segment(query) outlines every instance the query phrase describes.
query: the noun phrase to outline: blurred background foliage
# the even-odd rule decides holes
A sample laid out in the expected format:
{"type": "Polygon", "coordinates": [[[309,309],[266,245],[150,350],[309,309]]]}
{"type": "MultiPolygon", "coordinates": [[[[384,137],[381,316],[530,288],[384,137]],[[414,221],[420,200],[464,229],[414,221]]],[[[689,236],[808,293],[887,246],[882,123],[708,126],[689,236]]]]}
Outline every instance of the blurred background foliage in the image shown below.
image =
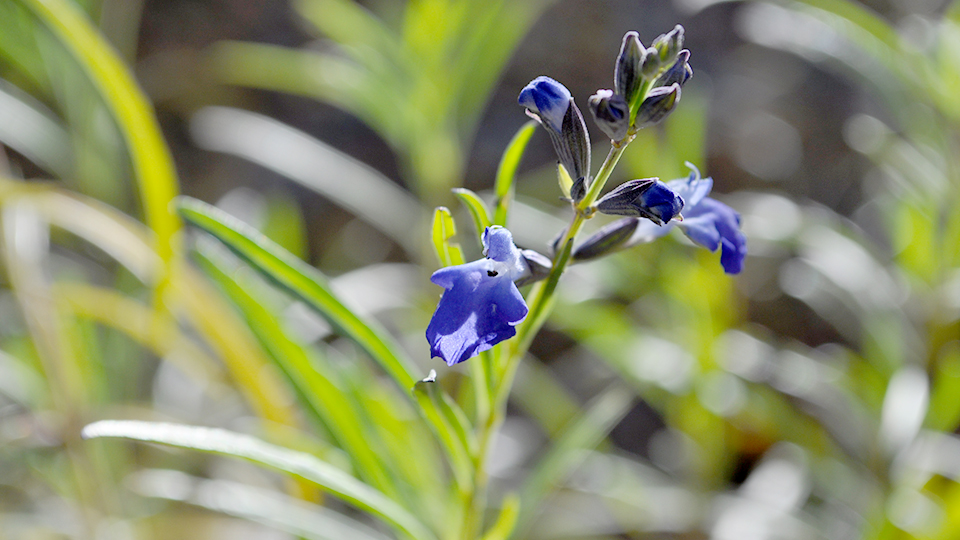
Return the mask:
{"type": "MultiPolygon", "coordinates": [[[[571,268],[561,283],[557,308],[520,367],[509,410],[491,451],[489,538],[957,538],[960,530],[960,182],[960,4],[946,0],[661,1],[273,0],[0,0],[0,538],[384,538],[396,530],[459,538],[457,441],[445,441],[416,411],[433,402],[451,425],[484,417],[470,386],[477,362],[449,370],[431,359],[422,335],[438,293],[426,278],[438,266],[429,250],[428,217],[434,204],[451,205],[467,255],[480,251],[468,217],[448,190],[463,185],[489,197],[501,153],[525,120],[515,95],[532,78],[545,73],[568,85],[581,106],[596,89],[611,86],[613,58],[625,30],[637,29],[645,42],[681,22],[696,73],[671,119],[634,141],[616,174],[622,178],[681,177],[687,160],[715,179],[718,194],[741,213],[751,252],[742,275],[730,280],[711,255],[676,237],[571,268]],[[235,459],[147,445],[80,439],[80,428],[94,420],[125,418],[223,428],[317,458],[327,492],[235,459]],[[251,270],[264,253],[236,257],[206,235],[186,236],[170,202],[180,192],[215,204],[330,276],[313,295],[288,295],[251,270]],[[405,390],[435,367],[444,392],[405,390]],[[332,325],[310,311],[311,298],[329,310],[348,304],[332,325]],[[384,493],[391,503],[371,499],[356,478],[384,493]]],[[[557,195],[551,146],[538,131],[521,162],[509,226],[521,246],[542,250],[567,219],[557,195]]],[[[287,457],[214,432],[210,439],[246,449],[248,459],[285,470],[287,457]]]]}

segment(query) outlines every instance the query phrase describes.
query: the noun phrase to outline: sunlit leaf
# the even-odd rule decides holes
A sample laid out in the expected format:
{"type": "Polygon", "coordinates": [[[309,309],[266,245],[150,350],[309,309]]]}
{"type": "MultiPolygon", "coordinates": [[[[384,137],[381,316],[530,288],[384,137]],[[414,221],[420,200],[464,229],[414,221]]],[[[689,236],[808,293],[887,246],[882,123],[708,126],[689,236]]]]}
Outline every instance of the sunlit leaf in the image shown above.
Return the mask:
{"type": "Polygon", "coordinates": [[[476,232],[481,241],[484,232],[492,223],[489,209],[484,201],[474,192],[465,188],[456,188],[452,190],[454,194],[468,210],[474,222],[476,232]]]}

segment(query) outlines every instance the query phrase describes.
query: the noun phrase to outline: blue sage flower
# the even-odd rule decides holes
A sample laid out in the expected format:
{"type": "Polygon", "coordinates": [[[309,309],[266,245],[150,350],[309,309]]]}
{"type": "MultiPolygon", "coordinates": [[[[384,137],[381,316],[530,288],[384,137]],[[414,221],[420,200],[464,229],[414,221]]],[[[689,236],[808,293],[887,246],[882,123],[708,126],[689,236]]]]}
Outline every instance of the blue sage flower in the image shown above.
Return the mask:
{"type": "Polygon", "coordinates": [[[518,99],[519,104],[527,109],[529,115],[538,120],[547,131],[561,164],[574,182],[582,178],[586,184],[590,169],[590,138],[582,114],[576,105],[569,91],[565,86],[553,79],[545,76],[539,76],[522,89],[518,99]]]}
{"type": "Polygon", "coordinates": [[[663,225],[678,216],[685,203],[683,198],[666,184],[656,178],[632,180],[624,183],[612,190],[601,198],[596,205],[599,212],[610,215],[616,215],[646,218],[657,225],[663,225]]]}
{"type": "Polygon", "coordinates": [[[721,250],[721,264],[727,274],[736,274],[740,272],[747,252],[746,238],[740,230],[740,216],[735,210],[717,200],[707,197],[712,188],[713,182],[711,178],[701,178],[698,170],[688,163],[692,170],[688,178],[670,181],[666,185],[677,193],[686,203],[683,209],[683,220],[671,222],[662,227],[657,227],[653,223],[640,222],[631,239],[624,247],[654,240],[666,234],[675,226],[679,227],[692,241],[712,251],[721,250]]]}
{"type": "Polygon", "coordinates": [[[449,365],[460,363],[515,335],[515,326],[524,320],[528,311],[527,305],[514,282],[527,272],[527,266],[520,251],[514,244],[511,233],[505,228],[493,226],[487,228],[482,236],[485,258],[466,264],[441,268],[431,276],[431,282],[446,289],[426,330],[426,338],[430,345],[432,357],[440,357],[449,365]]]}

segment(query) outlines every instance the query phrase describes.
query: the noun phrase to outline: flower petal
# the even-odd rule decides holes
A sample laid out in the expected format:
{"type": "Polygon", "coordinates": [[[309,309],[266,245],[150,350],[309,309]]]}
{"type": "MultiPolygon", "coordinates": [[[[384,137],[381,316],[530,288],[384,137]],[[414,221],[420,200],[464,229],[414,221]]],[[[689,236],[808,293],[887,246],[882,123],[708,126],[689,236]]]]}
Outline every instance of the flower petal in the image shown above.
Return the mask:
{"type": "Polygon", "coordinates": [[[714,199],[706,197],[696,206],[690,210],[684,220],[679,225],[686,235],[695,242],[714,252],[718,247],[722,248],[721,263],[726,273],[731,274],[739,273],[742,269],[742,264],[747,252],[746,239],[739,227],[740,221],[739,214],[728,206],[714,199]]]}
{"type": "MultiPolygon", "coordinates": [[[[713,185],[713,181],[711,177],[701,178],[699,170],[692,163],[687,162],[688,167],[690,167],[691,171],[690,175],[686,178],[672,180],[666,184],[684,199],[687,208],[695,207],[707,195],[711,192],[713,185]]],[[[687,217],[685,213],[684,220],[687,217]]]]}

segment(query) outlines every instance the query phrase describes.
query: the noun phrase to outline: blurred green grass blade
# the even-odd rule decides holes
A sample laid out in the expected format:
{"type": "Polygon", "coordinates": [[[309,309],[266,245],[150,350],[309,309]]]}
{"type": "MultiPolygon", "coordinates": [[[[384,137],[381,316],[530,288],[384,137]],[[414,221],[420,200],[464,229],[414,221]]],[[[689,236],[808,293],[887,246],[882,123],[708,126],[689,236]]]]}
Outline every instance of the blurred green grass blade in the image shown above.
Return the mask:
{"type": "Polygon", "coordinates": [[[486,108],[486,104],[507,63],[523,38],[541,14],[554,0],[530,0],[519,2],[512,0],[475,0],[470,3],[470,11],[464,19],[465,27],[461,33],[463,38],[455,56],[446,59],[442,79],[450,81],[453,104],[456,108],[452,113],[461,119],[461,137],[470,138],[476,125],[486,108]]]}
{"type": "Polygon", "coordinates": [[[454,188],[452,191],[454,194],[468,210],[473,220],[478,238],[482,241],[482,237],[487,227],[491,226],[492,222],[490,216],[490,211],[486,204],[477,194],[470,190],[465,188],[454,188]]]}
{"type": "Polygon", "coordinates": [[[292,337],[283,326],[277,310],[267,308],[269,304],[255,279],[231,268],[211,249],[197,249],[196,256],[203,270],[217,283],[239,310],[270,357],[285,375],[294,388],[304,410],[326,427],[354,461],[355,468],[365,480],[386,493],[395,496],[396,487],[375,451],[378,445],[372,433],[364,429],[366,422],[358,413],[356,406],[348,397],[332,366],[292,337]]]}
{"type": "Polygon", "coordinates": [[[449,395],[441,391],[437,382],[433,381],[419,381],[414,388],[415,392],[426,394],[442,413],[447,423],[457,435],[463,445],[472,454],[476,453],[477,445],[476,437],[465,414],[452,400],[449,395]]]}
{"type": "Polygon", "coordinates": [[[893,50],[898,50],[900,46],[900,39],[896,30],[876,13],[857,3],[843,0],[794,0],[796,3],[816,8],[834,15],[857,26],[877,39],[893,50]]]}
{"type": "MultiPolygon", "coordinates": [[[[307,303],[340,332],[354,342],[385,370],[401,390],[409,392],[417,381],[410,360],[401,354],[399,346],[382,330],[363,320],[344,305],[330,290],[322,273],[286,252],[255,230],[216,208],[197,200],[184,197],[179,200],[177,207],[182,216],[193,225],[211,234],[268,278],[307,303]]],[[[445,422],[441,414],[424,395],[417,398],[419,409],[446,450],[459,482],[466,482],[469,475],[469,458],[467,450],[445,422]]]]}
{"type": "Polygon", "coordinates": [[[545,365],[533,358],[526,358],[519,364],[511,395],[511,402],[516,404],[526,414],[537,422],[546,434],[551,437],[558,436],[580,412],[580,406],[576,399],[555,377],[545,365]]]}
{"type": "Polygon", "coordinates": [[[198,145],[206,149],[236,155],[270,169],[318,193],[372,225],[403,247],[409,253],[416,255],[421,248],[421,241],[414,232],[419,230],[425,220],[425,211],[416,198],[374,169],[302,132],[268,117],[243,110],[225,107],[206,107],[191,117],[191,132],[198,145]]]}
{"type": "Polygon", "coordinates": [[[929,408],[925,423],[926,427],[942,431],[953,432],[960,424],[960,402],[957,398],[960,393],[960,343],[955,341],[950,344],[944,346],[936,363],[934,374],[932,378],[933,382],[929,408]]]}
{"type": "Polygon", "coordinates": [[[513,137],[504,152],[499,163],[494,186],[495,198],[495,207],[493,223],[502,226],[506,226],[509,209],[513,196],[516,172],[527,145],[538,124],[535,120],[530,120],[521,127],[513,137]]]}
{"type": "Polygon", "coordinates": [[[399,82],[382,80],[365,68],[348,59],[333,54],[292,49],[273,45],[226,41],[210,46],[207,57],[212,71],[226,84],[291,93],[330,103],[356,116],[381,135],[388,143],[397,148],[404,148],[409,142],[411,127],[403,112],[408,105],[402,94],[378,91],[385,87],[403,87],[399,82]]]}
{"type": "Polygon", "coordinates": [[[272,445],[253,437],[220,429],[153,422],[105,420],[88,425],[82,431],[83,438],[113,437],[165,444],[244,459],[314,482],[327,491],[360,508],[375,514],[398,530],[416,539],[432,540],[436,538],[419,520],[381,492],[311,455],[272,445]]]}
{"type": "Polygon", "coordinates": [[[361,320],[335,296],[326,284],[326,277],[316,269],[301,260],[294,257],[252,228],[218,209],[200,201],[185,197],[178,200],[177,207],[180,213],[188,222],[218,238],[234,252],[266,276],[313,307],[337,329],[356,343],[387,371],[401,388],[410,389],[418,379],[413,374],[413,366],[401,354],[398,347],[380,330],[361,320]]]}
{"type": "Polygon", "coordinates": [[[263,524],[307,540],[390,540],[388,536],[355,519],[326,507],[310,503],[278,492],[228,480],[197,478],[175,470],[152,469],[135,472],[127,482],[138,495],[185,502],[203,508],[263,524]]]}
{"type": "Polygon", "coordinates": [[[171,156],[163,138],[152,107],[127,68],[111,46],[102,37],[83,12],[68,0],[23,0],[24,4],[64,43],[90,77],[116,120],[128,148],[134,171],[139,184],[146,222],[157,237],[157,253],[163,261],[168,262],[174,253],[173,236],[181,226],[168,206],[177,193],[177,178],[171,156]]]}
{"type": "Polygon", "coordinates": [[[183,333],[175,321],[171,319],[157,319],[155,311],[148,306],[115,290],[81,283],[57,283],[55,287],[55,294],[73,314],[104,325],[124,333],[136,343],[154,352],[157,356],[175,362],[178,368],[197,380],[208,381],[222,379],[217,372],[218,363],[183,333]]]}
{"type": "Polygon", "coordinates": [[[72,170],[73,152],[67,132],[52,113],[37,100],[10,84],[0,79],[0,142],[22,154],[41,167],[61,178],[67,178],[72,170]]]}
{"type": "Polygon", "coordinates": [[[560,436],[555,440],[547,454],[541,458],[527,479],[520,494],[525,506],[521,509],[516,531],[523,537],[533,522],[541,503],[582,461],[586,455],[586,451],[594,449],[629,411],[633,402],[633,394],[620,384],[616,383],[588,404],[582,414],[573,420],[560,436]]]}
{"type": "Polygon", "coordinates": [[[431,239],[434,250],[441,267],[463,264],[464,260],[459,244],[453,242],[456,236],[456,225],[451,213],[446,207],[437,207],[434,212],[433,222],[431,228],[431,239]]]}
{"type": "Polygon", "coordinates": [[[503,499],[500,512],[495,522],[486,533],[482,536],[482,540],[507,540],[511,535],[515,528],[521,507],[521,498],[515,493],[508,493],[503,499]]]}
{"type": "Polygon", "coordinates": [[[381,20],[359,4],[351,0],[295,0],[293,5],[297,12],[324,34],[340,44],[351,48],[353,54],[374,54],[383,55],[392,63],[399,63],[402,48],[395,32],[383,24],[381,20]]]}

